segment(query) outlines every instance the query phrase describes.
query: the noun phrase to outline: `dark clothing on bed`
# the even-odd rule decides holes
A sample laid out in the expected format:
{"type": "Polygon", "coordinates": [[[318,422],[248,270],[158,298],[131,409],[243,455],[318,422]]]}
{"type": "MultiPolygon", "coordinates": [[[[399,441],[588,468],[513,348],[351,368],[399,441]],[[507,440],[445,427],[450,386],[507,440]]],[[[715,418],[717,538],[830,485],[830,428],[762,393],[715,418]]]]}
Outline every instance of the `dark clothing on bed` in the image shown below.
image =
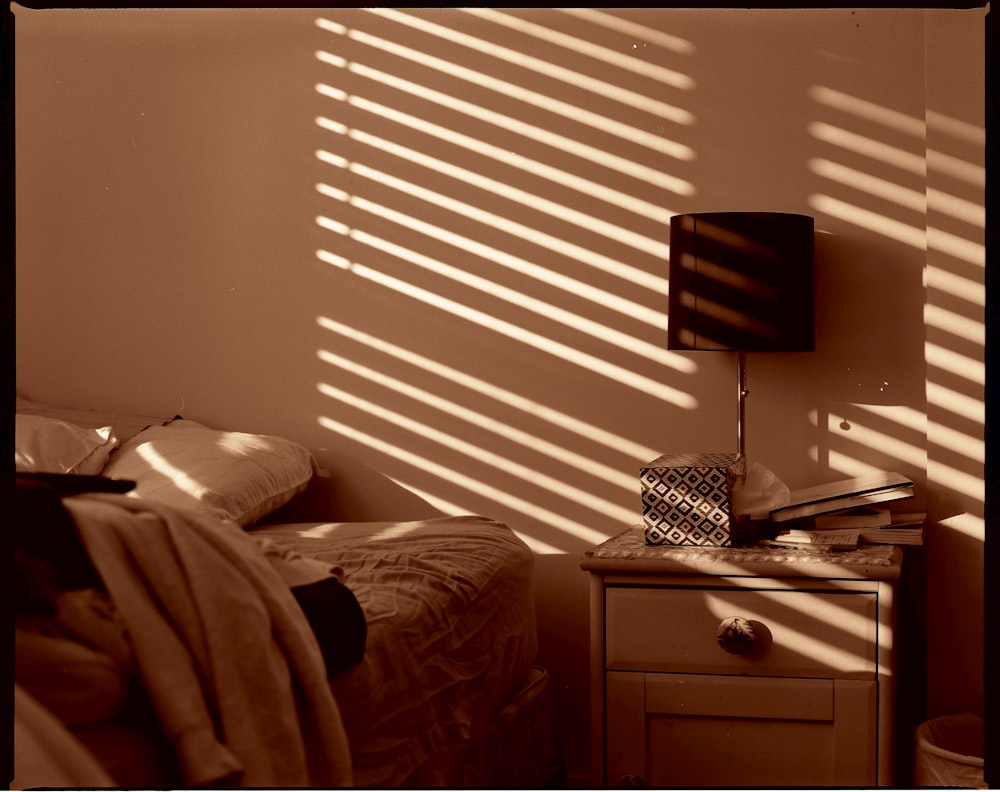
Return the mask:
{"type": "Polygon", "coordinates": [[[79,483],[74,476],[18,475],[16,479],[14,507],[8,517],[9,525],[5,533],[12,538],[15,554],[15,606],[17,612],[48,616],[55,615],[55,591],[94,587],[100,585],[100,579],[79,536],[72,518],[61,502],[62,494],[71,494],[79,483]]]}
{"type": "Polygon", "coordinates": [[[354,594],[336,578],[330,577],[312,584],[290,588],[310,624],[316,637],[326,664],[328,677],[333,678],[361,662],[364,656],[367,631],[365,616],[354,594]]]}

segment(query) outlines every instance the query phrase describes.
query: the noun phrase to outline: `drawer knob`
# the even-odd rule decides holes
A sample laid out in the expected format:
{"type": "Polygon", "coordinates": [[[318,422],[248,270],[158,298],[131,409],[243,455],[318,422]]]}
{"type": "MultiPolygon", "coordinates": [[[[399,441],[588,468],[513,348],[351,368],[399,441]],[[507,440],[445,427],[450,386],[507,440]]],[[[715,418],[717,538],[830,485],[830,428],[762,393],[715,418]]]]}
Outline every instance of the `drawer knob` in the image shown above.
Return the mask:
{"type": "Polygon", "coordinates": [[[723,619],[719,625],[716,638],[718,643],[722,649],[729,653],[736,654],[741,654],[753,647],[756,637],[753,626],[748,619],[736,616],[723,619]]]}

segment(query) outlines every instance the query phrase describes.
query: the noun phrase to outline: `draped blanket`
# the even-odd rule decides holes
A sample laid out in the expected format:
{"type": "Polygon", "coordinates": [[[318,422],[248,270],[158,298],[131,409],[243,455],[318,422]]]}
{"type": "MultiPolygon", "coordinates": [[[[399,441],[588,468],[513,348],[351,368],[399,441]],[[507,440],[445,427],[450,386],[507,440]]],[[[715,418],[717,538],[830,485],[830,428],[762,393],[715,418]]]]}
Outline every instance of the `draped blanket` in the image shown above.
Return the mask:
{"type": "Polygon", "coordinates": [[[323,658],[311,630],[288,587],[263,554],[257,543],[235,525],[122,495],[88,494],[63,500],[127,627],[140,675],[166,735],[176,751],[187,786],[314,787],[350,786],[352,778],[350,754],[338,707],[326,678],[323,658]]]}

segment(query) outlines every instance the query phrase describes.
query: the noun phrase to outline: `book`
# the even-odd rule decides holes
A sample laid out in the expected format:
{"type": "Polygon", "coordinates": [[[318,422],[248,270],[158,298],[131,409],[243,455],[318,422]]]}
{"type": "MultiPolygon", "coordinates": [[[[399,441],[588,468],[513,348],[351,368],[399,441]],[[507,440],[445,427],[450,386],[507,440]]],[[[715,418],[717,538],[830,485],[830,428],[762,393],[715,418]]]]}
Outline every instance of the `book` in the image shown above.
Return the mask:
{"type": "Polygon", "coordinates": [[[892,514],[888,507],[863,506],[816,516],[814,520],[814,529],[821,530],[886,527],[892,523],[892,514]]]}
{"type": "Polygon", "coordinates": [[[913,497],[913,482],[897,473],[889,472],[848,479],[803,489],[791,491],[789,503],[770,511],[770,517],[773,522],[781,522],[898,500],[913,497]]]}
{"type": "MultiPolygon", "coordinates": [[[[770,542],[772,545],[802,547],[810,546],[825,547],[838,550],[851,549],[861,544],[884,544],[917,545],[923,543],[923,528],[926,515],[922,513],[890,515],[891,523],[885,526],[880,526],[845,528],[790,528],[781,530],[770,542]]],[[[791,525],[804,525],[808,521],[799,521],[791,525]]]]}
{"type": "Polygon", "coordinates": [[[926,512],[912,512],[910,513],[891,513],[891,527],[898,528],[913,526],[923,526],[926,520],[926,512]]]}
{"type": "Polygon", "coordinates": [[[925,513],[892,514],[892,523],[888,526],[879,528],[863,529],[859,534],[859,539],[862,543],[871,544],[885,544],[918,545],[923,544],[925,513]]]}
{"type": "Polygon", "coordinates": [[[873,529],[862,532],[859,536],[859,541],[863,544],[885,544],[908,545],[923,545],[923,526],[915,527],[894,529],[894,528],[873,529]]]}
{"type": "Polygon", "coordinates": [[[815,545],[827,547],[831,549],[854,549],[859,543],[861,530],[807,530],[793,529],[779,534],[771,541],[777,544],[798,546],[815,545]]]}

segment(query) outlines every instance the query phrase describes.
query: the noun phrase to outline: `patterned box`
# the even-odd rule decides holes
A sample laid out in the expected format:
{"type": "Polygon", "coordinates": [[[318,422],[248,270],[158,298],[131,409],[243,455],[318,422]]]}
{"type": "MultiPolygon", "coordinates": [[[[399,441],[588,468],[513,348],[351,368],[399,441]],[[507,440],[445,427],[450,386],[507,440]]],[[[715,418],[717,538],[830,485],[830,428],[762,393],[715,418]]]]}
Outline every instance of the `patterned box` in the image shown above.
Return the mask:
{"type": "Polygon", "coordinates": [[[732,453],[693,453],[661,456],[641,469],[641,488],[644,536],[646,545],[731,546],[735,527],[731,512],[730,493],[737,480],[745,476],[746,463],[743,455],[732,453]]]}

